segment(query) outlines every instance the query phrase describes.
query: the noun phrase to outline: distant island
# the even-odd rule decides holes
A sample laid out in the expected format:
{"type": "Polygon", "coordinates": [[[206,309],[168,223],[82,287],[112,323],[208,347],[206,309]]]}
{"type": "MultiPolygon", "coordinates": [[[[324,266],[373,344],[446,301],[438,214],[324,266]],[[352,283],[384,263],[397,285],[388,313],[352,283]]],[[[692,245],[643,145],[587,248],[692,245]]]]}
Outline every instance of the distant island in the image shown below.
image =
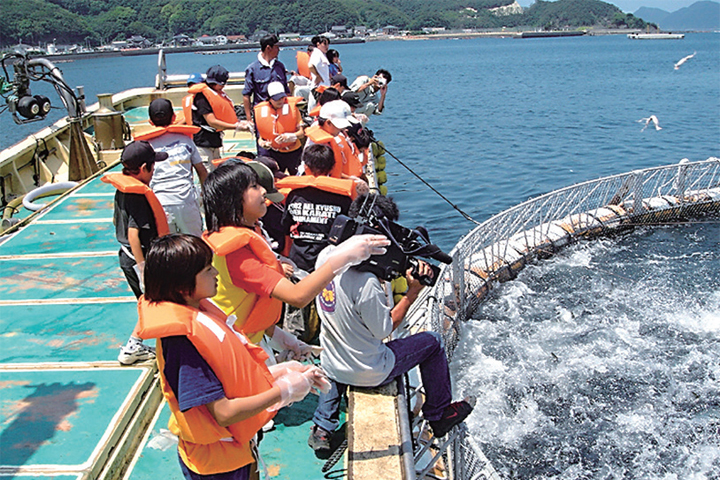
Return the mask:
{"type": "Polygon", "coordinates": [[[657,29],[656,25],[634,15],[624,13],[614,5],[597,0],[577,0],[537,1],[525,10],[514,0],[311,0],[128,0],[1,0],[0,5],[0,47],[7,49],[19,44],[30,46],[71,45],[79,51],[103,47],[111,48],[114,42],[129,48],[145,48],[161,45],[185,45],[199,43],[256,41],[261,35],[272,32],[294,40],[320,33],[341,37],[366,37],[381,33],[387,35],[399,33],[424,34],[447,30],[499,30],[503,29],[554,30],[571,30],[594,27],[612,29],[657,29]]]}
{"type": "Polygon", "coordinates": [[[698,1],[690,6],[671,12],[656,8],[642,7],[635,12],[635,16],[641,17],[647,21],[655,24],[664,30],[673,30],[716,31],[720,30],[720,3],[711,1],[698,1]]]}

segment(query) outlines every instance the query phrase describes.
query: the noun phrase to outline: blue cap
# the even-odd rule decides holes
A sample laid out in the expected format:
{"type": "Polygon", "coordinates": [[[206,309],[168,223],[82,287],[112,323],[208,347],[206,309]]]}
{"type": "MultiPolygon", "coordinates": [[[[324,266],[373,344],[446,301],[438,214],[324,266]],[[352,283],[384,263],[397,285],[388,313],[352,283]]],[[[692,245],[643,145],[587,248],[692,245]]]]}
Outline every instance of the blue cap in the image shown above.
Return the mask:
{"type": "Polygon", "coordinates": [[[192,86],[190,85],[201,83],[203,82],[203,78],[202,74],[198,73],[193,73],[188,77],[187,82],[187,86],[192,86]]]}

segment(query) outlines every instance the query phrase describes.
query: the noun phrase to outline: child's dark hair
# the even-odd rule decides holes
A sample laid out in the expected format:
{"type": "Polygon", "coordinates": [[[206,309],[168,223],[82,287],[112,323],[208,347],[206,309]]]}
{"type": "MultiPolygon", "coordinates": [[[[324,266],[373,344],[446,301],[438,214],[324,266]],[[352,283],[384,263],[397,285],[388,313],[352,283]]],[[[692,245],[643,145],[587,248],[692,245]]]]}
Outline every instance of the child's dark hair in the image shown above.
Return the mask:
{"type": "Polygon", "coordinates": [[[243,226],[243,197],[246,190],[259,182],[258,176],[251,167],[243,163],[226,162],[208,175],[203,186],[203,199],[206,224],[208,232],[216,232],[226,226],[243,226]]]}
{"type": "Polygon", "coordinates": [[[335,160],[332,148],[324,144],[313,144],[304,149],[302,156],[302,161],[313,174],[318,176],[327,175],[332,171],[335,165],[335,160]]]}
{"type": "Polygon", "coordinates": [[[151,302],[158,302],[165,301],[185,305],[185,296],[192,295],[196,287],[195,276],[212,263],[213,256],[211,248],[201,239],[192,235],[180,234],[171,234],[155,239],[152,243],[145,260],[145,271],[144,275],[145,291],[145,298],[151,302]]]}
{"type": "Polygon", "coordinates": [[[328,87],[321,93],[317,99],[317,103],[320,105],[324,105],[328,102],[341,99],[341,96],[337,89],[332,87],[328,87]]]}

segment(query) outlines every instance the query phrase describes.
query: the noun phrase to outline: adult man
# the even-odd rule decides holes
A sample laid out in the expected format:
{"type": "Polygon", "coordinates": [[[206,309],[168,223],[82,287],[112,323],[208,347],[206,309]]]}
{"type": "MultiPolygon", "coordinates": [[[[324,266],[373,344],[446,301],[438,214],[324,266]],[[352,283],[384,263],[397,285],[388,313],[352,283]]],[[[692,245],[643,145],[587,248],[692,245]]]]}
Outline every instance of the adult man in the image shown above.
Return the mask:
{"type": "Polygon", "coordinates": [[[362,164],[358,156],[358,151],[342,131],[358,121],[353,116],[347,103],[340,100],[335,100],[322,105],[318,118],[318,124],[305,129],[307,138],[306,148],[314,144],[326,144],[332,148],[335,160],[335,166],[330,173],[330,177],[339,178],[361,177],[363,175],[362,164]]]}
{"type": "Polygon", "coordinates": [[[385,69],[379,69],[373,77],[363,76],[358,77],[349,88],[359,94],[359,102],[363,105],[357,109],[356,113],[367,115],[368,117],[373,114],[381,114],[383,110],[388,86],[392,78],[391,74],[385,69]]]}
{"type": "MultiPolygon", "coordinates": [[[[314,425],[307,443],[316,451],[330,449],[330,434],[338,427],[340,401],[348,386],[373,387],[387,384],[418,365],[426,396],[422,409],[424,417],[429,423],[436,437],[442,437],[454,426],[463,421],[473,409],[467,400],[452,403],[451,381],[444,349],[437,334],[425,332],[394,340],[383,342],[401,323],[423,286],[408,270],[406,277],[408,281],[407,294],[393,307],[390,286],[371,271],[361,271],[361,267],[352,267],[334,278],[316,299],[317,309],[323,325],[320,336],[322,368],[327,374],[331,383],[330,392],[321,394],[313,419],[314,425]]],[[[398,218],[398,208],[392,200],[380,195],[366,196],[362,195],[355,200],[350,209],[350,216],[370,217],[368,211],[393,222],[398,218]]],[[[426,263],[419,261],[418,276],[432,275],[432,271],[426,263]]],[[[317,266],[321,266],[334,247],[327,247],[319,256],[317,266]]]]}
{"type": "Polygon", "coordinates": [[[267,100],[269,96],[267,91],[268,85],[272,82],[277,82],[281,83],[287,95],[291,94],[287,84],[286,72],[284,64],[277,59],[280,49],[278,36],[274,35],[270,35],[263,37],[260,41],[261,51],[258,53],[257,60],[249,64],[245,72],[245,82],[243,90],[243,100],[245,113],[248,120],[252,120],[252,111],[253,107],[262,102],[267,100]]]}
{"type": "Polygon", "coordinates": [[[279,82],[271,82],[267,87],[268,100],[262,102],[254,107],[254,116],[257,129],[258,141],[258,155],[273,157],[277,162],[281,171],[287,170],[291,175],[295,175],[300,164],[302,149],[302,140],[305,136],[302,116],[297,107],[297,103],[302,99],[298,97],[288,97],[284,85],[279,82]]]}
{"type": "Polygon", "coordinates": [[[229,78],[229,72],[223,67],[218,64],[207,69],[205,81],[194,85],[188,89],[188,93],[193,95],[193,99],[190,112],[185,111],[186,122],[200,127],[200,131],[193,138],[207,171],[212,171],[212,160],[216,159],[221,157],[222,135],[223,130],[252,130],[252,124],[246,121],[238,121],[232,100],[224,93],[223,89],[229,78]]]}
{"type": "Polygon", "coordinates": [[[330,43],[329,39],[323,36],[315,36],[310,40],[314,47],[309,60],[309,67],[311,74],[312,85],[316,87],[319,85],[330,86],[329,62],[326,56],[330,43]]]}
{"type": "Polygon", "coordinates": [[[157,163],[153,175],[150,186],[162,205],[168,220],[170,233],[185,233],[200,237],[203,229],[197,194],[193,180],[193,169],[197,174],[201,183],[206,179],[207,173],[199,153],[191,138],[198,131],[200,127],[185,125],[174,125],[176,119],[172,104],[167,98],[159,98],[152,101],[149,106],[149,121],[156,128],[135,137],[136,140],[147,140],[156,152],[164,152],[168,154],[168,161],[157,163]]]}

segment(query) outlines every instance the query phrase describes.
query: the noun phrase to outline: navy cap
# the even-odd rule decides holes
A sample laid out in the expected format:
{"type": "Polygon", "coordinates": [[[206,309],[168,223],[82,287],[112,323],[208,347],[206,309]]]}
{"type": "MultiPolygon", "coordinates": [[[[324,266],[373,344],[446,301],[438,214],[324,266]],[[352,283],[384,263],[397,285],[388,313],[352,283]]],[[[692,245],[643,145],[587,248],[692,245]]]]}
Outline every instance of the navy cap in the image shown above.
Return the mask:
{"type": "Polygon", "coordinates": [[[166,160],[169,155],[165,152],[156,152],[150,144],[146,141],[134,141],[126,146],[123,151],[121,157],[122,164],[130,170],[136,170],[145,164],[166,160]]]}
{"type": "Polygon", "coordinates": [[[215,84],[224,85],[227,83],[229,76],[229,72],[225,68],[220,65],[216,65],[209,68],[206,73],[206,84],[215,84]]]}

